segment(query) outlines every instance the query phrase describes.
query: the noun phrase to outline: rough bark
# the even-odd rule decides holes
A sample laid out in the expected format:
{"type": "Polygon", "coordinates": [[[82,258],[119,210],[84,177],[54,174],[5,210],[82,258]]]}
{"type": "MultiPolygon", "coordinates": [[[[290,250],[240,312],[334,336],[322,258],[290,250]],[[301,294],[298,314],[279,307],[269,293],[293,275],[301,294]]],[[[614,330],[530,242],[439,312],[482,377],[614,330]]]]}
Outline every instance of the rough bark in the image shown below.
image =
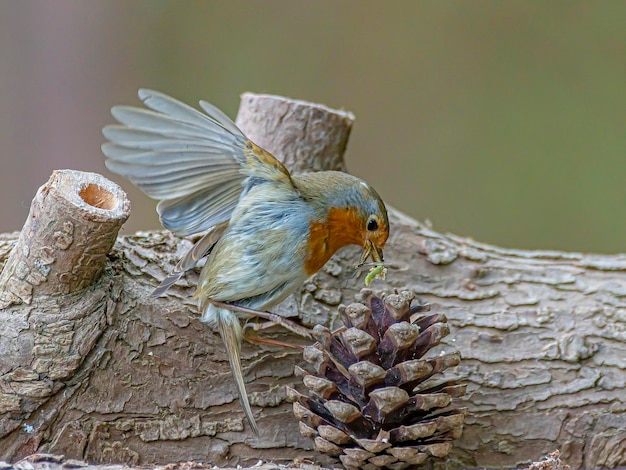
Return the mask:
{"type": "Polygon", "coordinates": [[[34,300],[78,293],[91,285],[104,268],[106,257],[113,245],[119,230],[129,215],[130,205],[123,191],[115,184],[97,174],[65,170],[54,172],[48,183],[41,187],[32,202],[30,211],[15,248],[9,257],[0,275],[0,308],[21,303],[30,304],[34,300]]]}
{"type": "MultiPolygon", "coordinates": [[[[86,470],[141,470],[147,467],[134,467],[117,464],[91,464],[87,462],[75,459],[67,459],[62,455],[42,454],[33,454],[11,465],[0,461],[0,470],[67,470],[79,468],[86,470]]],[[[526,470],[570,470],[570,466],[564,464],[559,457],[559,452],[555,451],[550,455],[546,456],[540,461],[532,463],[526,470]]],[[[164,470],[206,470],[215,468],[210,464],[195,462],[179,462],[155,467],[164,470]]],[[[277,464],[259,462],[252,467],[244,469],[240,467],[234,468],[224,468],[224,470],[284,470],[285,466],[277,464]]],[[[301,470],[322,470],[320,466],[303,461],[296,464],[301,470]]]]}
{"type": "Polygon", "coordinates": [[[293,173],[299,173],[332,169],[340,171],[346,171],[345,161],[343,156],[355,116],[351,113],[328,108],[322,105],[270,95],[244,93],[241,98],[241,103],[236,122],[237,126],[254,142],[263,148],[268,149],[293,173]]]}
{"type": "MultiPolygon", "coordinates": [[[[149,232],[118,238],[100,276],[80,293],[33,298],[30,305],[11,305],[0,311],[0,322],[7,333],[0,336],[0,459],[13,461],[35,452],[49,452],[92,462],[152,465],[197,460],[218,465],[253,464],[259,459],[277,462],[309,459],[322,464],[329,461],[312,450],[310,441],[302,438],[285,397],[284,385],[301,387],[292,370],[302,359],[297,351],[246,345],[242,355],[247,385],[262,433],[257,439],[246,429],[220,339],[200,323],[192,294],[197,276],[192,272],[163,298],[151,299],[149,294],[192,243],[165,232],[149,232]],[[58,361],[73,357],[60,373],[33,366],[51,357],[58,361]],[[20,355],[6,354],[17,347],[20,355]]],[[[436,231],[390,208],[391,236],[384,255],[389,268],[386,282],[376,281],[375,290],[412,289],[436,311],[444,311],[453,329],[445,344],[461,351],[463,359],[455,374],[468,382],[468,395],[462,404],[470,408],[464,433],[447,464],[452,468],[509,466],[533,461],[559,447],[563,461],[575,468],[618,467],[626,462],[626,255],[608,256],[503,249],[436,231]]],[[[307,162],[298,168],[343,168],[343,159],[309,151],[328,147],[313,144],[336,126],[320,128],[329,118],[308,110],[307,104],[272,97],[261,107],[253,96],[255,123],[238,119],[245,131],[277,156],[295,154],[307,162]],[[259,125],[273,136],[268,140],[253,129],[259,125]]],[[[336,305],[352,301],[365,276],[353,277],[359,249],[344,249],[276,311],[287,316],[299,315],[305,324],[337,325],[336,305]]],[[[8,268],[7,257],[18,241],[18,234],[0,235],[0,261],[8,268]]],[[[348,125],[343,138],[333,137],[342,152],[349,129],[349,114],[338,119],[348,125]]],[[[274,331],[282,341],[303,342],[282,330],[274,331]]]]}

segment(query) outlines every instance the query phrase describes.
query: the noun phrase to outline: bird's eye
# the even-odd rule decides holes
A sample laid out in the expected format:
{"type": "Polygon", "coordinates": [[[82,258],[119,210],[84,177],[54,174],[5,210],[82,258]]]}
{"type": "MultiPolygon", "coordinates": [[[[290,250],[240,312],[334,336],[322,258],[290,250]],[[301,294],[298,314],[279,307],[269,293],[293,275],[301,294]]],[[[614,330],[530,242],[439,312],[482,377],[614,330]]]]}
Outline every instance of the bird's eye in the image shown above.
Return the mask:
{"type": "Polygon", "coordinates": [[[374,231],[378,229],[378,223],[376,219],[372,218],[371,217],[368,221],[367,226],[367,230],[370,231],[374,231]]]}

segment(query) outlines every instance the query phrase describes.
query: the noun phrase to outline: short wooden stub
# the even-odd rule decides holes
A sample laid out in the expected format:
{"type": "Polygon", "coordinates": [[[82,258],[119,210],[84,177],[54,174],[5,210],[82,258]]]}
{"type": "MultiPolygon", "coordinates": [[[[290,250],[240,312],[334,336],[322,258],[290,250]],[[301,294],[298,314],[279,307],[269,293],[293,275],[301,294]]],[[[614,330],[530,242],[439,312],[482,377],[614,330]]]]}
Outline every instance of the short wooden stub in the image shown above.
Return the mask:
{"type": "Polygon", "coordinates": [[[64,295],[78,292],[91,284],[103,270],[106,256],[114,244],[119,230],[130,214],[130,203],[120,187],[98,174],[68,170],[58,170],[53,173],[49,181],[39,189],[31,204],[30,212],[16,244],[0,275],[0,308],[21,303],[30,304],[34,297],[64,295]]]}

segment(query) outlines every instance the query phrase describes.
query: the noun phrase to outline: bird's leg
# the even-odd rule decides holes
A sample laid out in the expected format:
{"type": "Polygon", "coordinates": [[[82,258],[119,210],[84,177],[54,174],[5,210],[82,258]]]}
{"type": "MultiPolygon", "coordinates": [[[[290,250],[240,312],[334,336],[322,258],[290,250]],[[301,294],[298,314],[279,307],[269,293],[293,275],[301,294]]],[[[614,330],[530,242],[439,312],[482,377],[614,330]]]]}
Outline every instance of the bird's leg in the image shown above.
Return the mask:
{"type": "Polygon", "coordinates": [[[311,340],[313,338],[311,330],[281,316],[271,313],[230,304],[213,300],[214,299],[207,299],[207,301],[218,307],[262,318],[271,322],[277,324],[298,335],[311,340]]]}
{"type": "Polygon", "coordinates": [[[275,322],[271,321],[265,321],[261,323],[260,322],[250,323],[247,322],[244,326],[244,328],[251,329],[256,332],[267,329],[271,328],[277,325],[275,322]]]}
{"type": "Polygon", "coordinates": [[[257,323],[253,324],[247,323],[243,326],[243,334],[246,341],[252,344],[267,345],[293,349],[302,351],[304,346],[289,343],[253,334],[248,334],[247,330],[251,329],[255,332],[263,329],[273,327],[277,323],[271,322],[257,323]]]}
{"type": "MultiPolygon", "coordinates": [[[[303,346],[288,343],[256,335],[249,335],[246,330],[250,329],[255,332],[276,326],[276,323],[271,321],[260,323],[247,323],[243,325],[244,337],[249,343],[256,344],[263,344],[282,347],[299,350],[303,350],[303,346]]],[[[342,326],[331,332],[332,335],[336,337],[346,330],[346,326],[342,326]]]]}

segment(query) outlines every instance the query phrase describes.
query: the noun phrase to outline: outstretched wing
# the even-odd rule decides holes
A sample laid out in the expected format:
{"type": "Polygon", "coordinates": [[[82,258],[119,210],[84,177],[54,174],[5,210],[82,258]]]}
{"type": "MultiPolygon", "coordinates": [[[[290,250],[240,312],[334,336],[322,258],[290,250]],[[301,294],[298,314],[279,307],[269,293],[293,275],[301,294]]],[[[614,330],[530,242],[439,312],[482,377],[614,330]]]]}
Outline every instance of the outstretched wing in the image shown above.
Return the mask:
{"type": "Polygon", "coordinates": [[[292,186],[290,175],[279,161],[249,140],[223,112],[206,102],[199,102],[206,114],[164,94],[152,90],[140,89],[139,97],[148,109],[124,106],[113,107],[112,114],[121,124],[104,127],[103,134],[110,141],[102,146],[108,169],[127,178],[152,198],[159,200],[157,208],[163,226],[182,237],[206,230],[215,225],[228,221],[243,192],[266,180],[281,181],[292,186]]]}

